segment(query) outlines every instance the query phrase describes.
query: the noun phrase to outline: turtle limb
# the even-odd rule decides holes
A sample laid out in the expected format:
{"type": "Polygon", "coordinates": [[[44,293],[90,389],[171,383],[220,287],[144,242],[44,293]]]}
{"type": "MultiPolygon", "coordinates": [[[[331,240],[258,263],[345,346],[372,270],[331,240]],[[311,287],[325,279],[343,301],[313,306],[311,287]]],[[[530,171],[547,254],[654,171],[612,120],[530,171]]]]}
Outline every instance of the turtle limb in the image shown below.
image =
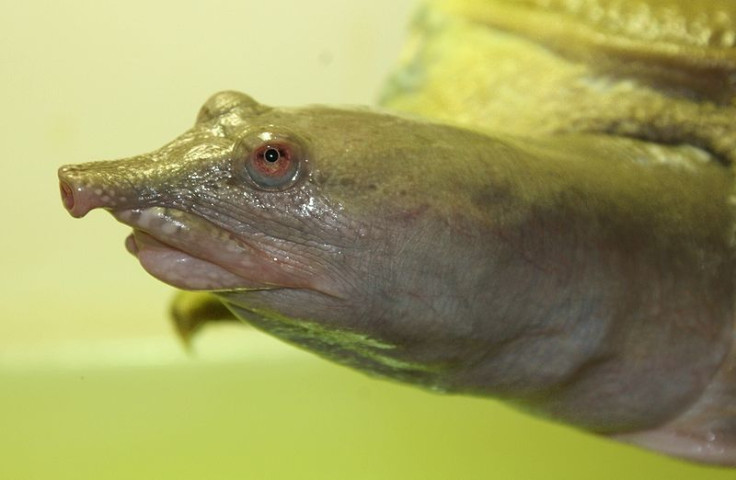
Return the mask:
{"type": "Polygon", "coordinates": [[[234,322],[243,323],[225,307],[223,303],[214,295],[208,292],[192,291],[179,291],[173,300],[170,307],[170,314],[177,334],[185,346],[189,349],[195,335],[207,324],[217,322],[234,322]]]}

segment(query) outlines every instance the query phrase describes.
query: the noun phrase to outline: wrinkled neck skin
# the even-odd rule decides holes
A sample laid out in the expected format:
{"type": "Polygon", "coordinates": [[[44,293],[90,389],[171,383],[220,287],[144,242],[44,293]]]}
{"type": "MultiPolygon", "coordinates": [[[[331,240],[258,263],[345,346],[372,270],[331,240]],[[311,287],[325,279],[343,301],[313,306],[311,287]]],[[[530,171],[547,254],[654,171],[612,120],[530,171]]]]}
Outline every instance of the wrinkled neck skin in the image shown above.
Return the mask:
{"type": "Polygon", "coordinates": [[[638,431],[667,422],[695,403],[727,357],[732,341],[734,309],[732,174],[696,147],[669,147],[604,136],[560,136],[548,139],[502,138],[372,111],[324,108],[278,109],[260,105],[243,95],[227,91],[208,101],[194,129],[157,152],[128,160],[63,167],[60,171],[64,204],[75,217],[101,206],[135,229],[127,245],[151,274],[180,288],[214,291],[237,316],[279,337],[366,372],[442,391],[498,396],[557,419],[600,432],[638,431]],[[259,187],[243,166],[256,139],[287,138],[305,153],[294,181],[276,189],[259,187]]]}
{"type": "Polygon", "coordinates": [[[432,186],[420,196],[412,184],[404,192],[390,187],[359,205],[350,200],[352,192],[336,190],[332,199],[361,234],[344,243],[330,270],[341,283],[334,296],[297,288],[219,294],[239,316],[267,331],[340,362],[373,373],[443,391],[500,396],[559,419],[605,433],[650,427],[669,419],[697,399],[723,361],[731,345],[733,326],[733,264],[730,254],[731,211],[726,206],[731,181],[718,164],[690,158],[704,158],[702,152],[684,151],[680,162],[660,163],[656,160],[676,151],[617,140],[607,147],[620,149],[614,159],[598,139],[570,137],[550,144],[493,139],[455,130],[451,138],[435,140],[423,161],[433,166],[454,155],[447,169],[418,165],[416,176],[432,186]]]}

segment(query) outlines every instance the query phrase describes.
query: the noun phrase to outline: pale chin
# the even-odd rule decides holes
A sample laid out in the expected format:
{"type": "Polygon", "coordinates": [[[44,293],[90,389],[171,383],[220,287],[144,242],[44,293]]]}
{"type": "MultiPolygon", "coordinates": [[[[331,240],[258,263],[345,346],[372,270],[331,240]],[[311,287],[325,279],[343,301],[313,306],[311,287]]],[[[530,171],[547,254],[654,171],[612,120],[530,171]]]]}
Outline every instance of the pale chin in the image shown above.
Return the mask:
{"type": "Polygon", "coordinates": [[[242,278],[213,263],[193,256],[162,243],[140,230],[135,230],[126,240],[126,247],[129,252],[136,256],[144,269],[154,277],[168,284],[181,289],[190,290],[223,290],[244,288],[246,281],[242,278]]]}

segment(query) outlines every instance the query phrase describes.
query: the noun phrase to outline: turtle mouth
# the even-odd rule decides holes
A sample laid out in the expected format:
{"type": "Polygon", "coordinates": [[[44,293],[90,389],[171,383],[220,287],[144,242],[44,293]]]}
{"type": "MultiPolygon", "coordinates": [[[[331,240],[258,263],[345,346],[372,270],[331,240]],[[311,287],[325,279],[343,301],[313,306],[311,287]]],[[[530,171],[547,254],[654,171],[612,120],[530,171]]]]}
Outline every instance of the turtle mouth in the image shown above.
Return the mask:
{"type": "Polygon", "coordinates": [[[127,237],[125,244],[128,251],[137,257],[143,268],[150,274],[162,281],[175,287],[190,290],[223,290],[276,288],[288,285],[288,277],[274,257],[270,258],[261,250],[201,217],[179,210],[162,207],[112,211],[113,216],[119,221],[134,228],[132,234],[127,237]]]}

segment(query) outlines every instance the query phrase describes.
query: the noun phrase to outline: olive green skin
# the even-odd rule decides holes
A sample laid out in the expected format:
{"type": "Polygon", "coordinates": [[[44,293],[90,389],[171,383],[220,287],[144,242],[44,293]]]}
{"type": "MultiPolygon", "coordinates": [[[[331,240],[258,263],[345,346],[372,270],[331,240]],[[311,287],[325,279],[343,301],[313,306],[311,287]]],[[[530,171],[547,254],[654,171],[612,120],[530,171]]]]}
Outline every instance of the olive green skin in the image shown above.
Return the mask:
{"type": "Polygon", "coordinates": [[[222,92],[206,102],[196,127],[156,152],[130,159],[62,167],[60,174],[66,207],[78,217],[93,208],[106,208],[137,231],[133,250],[150,273],[180,288],[213,290],[235,315],[286,340],[366,372],[442,391],[501,397],[538,412],[603,434],[656,428],[683,413],[700,399],[731,349],[733,324],[733,235],[732,180],[730,172],[703,151],[690,147],[666,147],[610,136],[572,135],[535,139],[493,137],[458,128],[378,112],[311,107],[298,109],[269,108],[235,92],[222,92]],[[286,135],[306,153],[297,179],[276,190],[260,188],[245,168],[252,139],[263,132],[286,135]],[[147,261],[151,253],[191,253],[186,276],[176,274],[181,262],[147,261]],[[207,261],[217,267],[199,269],[207,261]]]}
{"type": "MultiPolygon", "coordinates": [[[[676,456],[713,463],[736,465],[736,362],[734,354],[735,244],[733,141],[729,51],[663,33],[662,41],[638,40],[623,23],[608,22],[601,45],[565,2],[462,1],[453,3],[435,1],[416,22],[418,39],[386,90],[383,105],[432,119],[427,120],[380,111],[321,107],[272,108],[236,92],[220,92],[204,104],[195,127],[160,150],[131,159],[63,167],[59,171],[65,205],[74,217],[104,207],[136,232],[128,247],[151,274],[177,287],[214,293],[181,296],[172,312],[185,340],[203,324],[232,316],[335,361],[372,374],[435,390],[501,398],[538,414],[676,456]],[[265,134],[281,138],[299,152],[297,175],[275,188],[261,184],[245,166],[265,134]],[[560,24],[581,27],[572,42],[560,24]]],[[[654,9],[649,21],[677,23],[654,9]]],[[[658,2],[665,10],[675,3],[658,2]]]]}

